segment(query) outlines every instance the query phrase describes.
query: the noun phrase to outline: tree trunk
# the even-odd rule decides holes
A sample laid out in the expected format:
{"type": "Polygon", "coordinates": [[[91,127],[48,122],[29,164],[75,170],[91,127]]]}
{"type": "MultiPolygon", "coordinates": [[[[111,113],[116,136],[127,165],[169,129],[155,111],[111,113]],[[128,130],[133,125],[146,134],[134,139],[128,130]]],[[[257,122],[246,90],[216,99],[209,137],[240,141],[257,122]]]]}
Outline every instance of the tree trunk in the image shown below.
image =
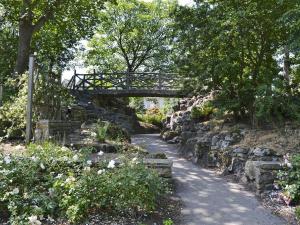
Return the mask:
{"type": "Polygon", "coordinates": [[[20,21],[19,28],[19,32],[18,49],[16,65],[15,72],[18,74],[23,74],[27,69],[30,52],[31,40],[32,40],[33,32],[33,26],[27,21],[20,21]]]}

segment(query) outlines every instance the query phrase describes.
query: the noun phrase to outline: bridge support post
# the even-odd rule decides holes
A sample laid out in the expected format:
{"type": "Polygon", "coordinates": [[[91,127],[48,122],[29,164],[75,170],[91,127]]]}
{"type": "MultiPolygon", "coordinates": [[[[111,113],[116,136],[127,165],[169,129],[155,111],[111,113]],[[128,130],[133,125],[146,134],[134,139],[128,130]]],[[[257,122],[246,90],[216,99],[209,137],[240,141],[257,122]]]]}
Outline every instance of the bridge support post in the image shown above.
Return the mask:
{"type": "Polygon", "coordinates": [[[73,90],[75,90],[76,84],[76,75],[77,73],[75,68],[74,73],[74,79],[73,86],[73,90]]]}
{"type": "Polygon", "coordinates": [[[158,89],[161,90],[162,88],[162,80],[161,73],[158,73],[158,89]]]}
{"type": "Polygon", "coordinates": [[[92,89],[95,90],[96,88],[96,71],[94,68],[93,73],[94,73],[93,78],[93,85],[92,89]]]}

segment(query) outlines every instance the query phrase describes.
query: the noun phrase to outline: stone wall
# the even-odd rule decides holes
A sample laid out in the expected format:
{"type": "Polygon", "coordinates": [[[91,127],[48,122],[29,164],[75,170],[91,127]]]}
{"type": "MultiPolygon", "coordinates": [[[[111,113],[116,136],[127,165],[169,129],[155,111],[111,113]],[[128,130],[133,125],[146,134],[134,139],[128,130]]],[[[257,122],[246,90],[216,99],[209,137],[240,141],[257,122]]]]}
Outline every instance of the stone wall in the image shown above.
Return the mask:
{"type": "Polygon", "coordinates": [[[272,188],[277,171],[281,168],[282,155],[264,143],[255,144],[254,139],[251,146],[246,144],[245,140],[249,133],[255,132],[251,127],[245,124],[240,124],[227,120],[195,121],[191,116],[191,111],[192,107],[196,107],[211,99],[212,95],[205,97],[197,97],[182,100],[177,107],[177,111],[173,114],[168,116],[164,124],[164,130],[161,137],[169,143],[178,144],[180,154],[203,167],[218,168],[223,175],[234,175],[239,180],[251,185],[259,193],[272,188]]]}
{"type": "Polygon", "coordinates": [[[59,142],[64,142],[68,135],[72,133],[75,129],[80,129],[81,125],[81,121],[72,121],[52,120],[41,120],[36,123],[36,127],[34,137],[35,141],[40,141],[52,139],[55,140],[59,142]]]}

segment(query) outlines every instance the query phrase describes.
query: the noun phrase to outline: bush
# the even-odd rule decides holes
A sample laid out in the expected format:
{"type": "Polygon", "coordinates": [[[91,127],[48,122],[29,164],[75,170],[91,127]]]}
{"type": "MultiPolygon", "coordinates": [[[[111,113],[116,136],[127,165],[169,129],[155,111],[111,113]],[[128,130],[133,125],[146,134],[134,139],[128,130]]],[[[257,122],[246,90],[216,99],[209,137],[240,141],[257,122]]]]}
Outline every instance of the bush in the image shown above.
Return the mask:
{"type": "Polygon", "coordinates": [[[274,91],[268,92],[266,87],[262,86],[257,90],[257,94],[254,103],[254,116],[258,122],[264,121],[271,122],[275,121],[278,125],[278,122],[282,122],[286,120],[300,121],[300,103],[299,105],[300,100],[299,96],[287,96],[287,94],[274,91]]]}
{"type": "Polygon", "coordinates": [[[197,120],[201,120],[206,121],[204,120],[209,120],[210,116],[215,112],[215,109],[212,103],[210,102],[206,102],[200,106],[197,107],[193,107],[191,111],[191,118],[197,120]]]}
{"type": "MultiPolygon", "coordinates": [[[[25,120],[27,99],[28,87],[28,73],[26,73],[15,79],[10,79],[6,82],[5,87],[6,92],[10,89],[13,94],[9,99],[5,101],[2,107],[0,107],[0,137],[10,139],[20,138],[24,138],[25,134],[26,121],[25,120]]],[[[67,105],[71,103],[73,99],[68,91],[61,86],[59,82],[54,80],[50,82],[46,82],[42,80],[42,79],[35,83],[33,101],[33,120],[36,121],[41,117],[46,118],[54,118],[60,105],[67,105]],[[40,111],[43,107],[47,106],[46,112],[47,115],[42,115],[46,113],[40,111]]]]}
{"type": "Polygon", "coordinates": [[[105,142],[105,140],[109,140],[125,142],[131,143],[131,139],[129,133],[125,130],[119,126],[115,124],[105,121],[98,121],[96,129],[96,136],[99,142],[105,142]]]}
{"type": "Polygon", "coordinates": [[[297,206],[295,209],[295,215],[297,220],[300,221],[300,206],[297,206]]]}
{"type": "Polygon", "coordinates": [[[285,159],[285,165],[283,169],[284,170],[279,171],[277,177],[278,177],[277,181],[276,181],[283,190],[285,196],[289,199],[290,203],[295,204],[299,203],[300,201],[300,154],[296,154],[291,157],[290,161],[290,163],[288,158],[285,159]]]}
{"type": "Polygon", "coordinates": [[[50,143],[46,143],[42,145],[33,144],[29,146],[28,155],[20,157],[0,155],[0,206],[2,215],[8,214],[10,224],[15,225],[29,224],[29,219],[44,222],[49,217],[66,219],[70,222],[77,222],[85,219],[92,210],[105,210],[111,212],[133,213],[140,210],[147,211],[154,209],[157,197],[166,190],[164,181],[159,177],[157,173],[147,168],[134,160],[124,160],[123,164],[117,167],[115,161],[105,162],[92,166],[90,161],[86,161],[87,156],[81,152],[76,152],[64,147],[60,147],[50,143]]]}
{"type": "Polygon", "coordinates": [[[147,123],[152,124],[159,127],[162,127],[162,122],[165,118],[165,115],[157,108],[151,108],[153,109],[149,109],[144,113],[146,114],[138,114],[138,117],[140,121],[147,123]]]}

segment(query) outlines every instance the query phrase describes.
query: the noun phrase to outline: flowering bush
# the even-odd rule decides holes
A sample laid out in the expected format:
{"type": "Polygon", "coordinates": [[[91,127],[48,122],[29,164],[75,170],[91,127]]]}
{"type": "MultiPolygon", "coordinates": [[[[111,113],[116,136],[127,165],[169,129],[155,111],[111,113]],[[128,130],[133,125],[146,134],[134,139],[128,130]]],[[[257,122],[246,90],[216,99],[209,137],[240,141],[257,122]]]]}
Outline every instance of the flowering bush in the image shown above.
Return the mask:
{"type": "Polygon", "coordinates": [[[152,109],[148,109],[144,114],[139,114],[137,115],[140,121],[147,123],[152,124],[159,127],[162,127],[162,122],[165,118],[165,116],[163,112],[158,108],[150,108],[152,109]]]}
{"type": "Polygon", "coordinates": [[[283,190],[285,195],[288,199],[289,204],[290,203],[299,203],[300,199],[300,154],[296,154],[291,157],[290,158],[287,154],[284,158],[284,163],[283,168],[278,174],[278,180],[276,181],[283,190]]]}
{"type": "Polygon", "coordinates": [[[50,143],[46,143],[42,145],[33,144],[28,147],[28,152],[26,156],[8,156],[0,155],[0,203],[1,215],[7,215],[9,221],[12,225],[33,224],[38,225],[47,220],[51,220],[59,218],[66,219],[71,222],[77,222],[85,218],[93,210],[104,210],[114,212],[132,213],[141,210],[146,211],[154,209],[156,198],[166,190],[164,182],[156,173],[134,160],[125,160],[120,164],[113,160],[105,162],[94,164],[89,160],[87,160],[87,155],[81,151],[76,152],[64,147],[60,147],[50,143]]]}

